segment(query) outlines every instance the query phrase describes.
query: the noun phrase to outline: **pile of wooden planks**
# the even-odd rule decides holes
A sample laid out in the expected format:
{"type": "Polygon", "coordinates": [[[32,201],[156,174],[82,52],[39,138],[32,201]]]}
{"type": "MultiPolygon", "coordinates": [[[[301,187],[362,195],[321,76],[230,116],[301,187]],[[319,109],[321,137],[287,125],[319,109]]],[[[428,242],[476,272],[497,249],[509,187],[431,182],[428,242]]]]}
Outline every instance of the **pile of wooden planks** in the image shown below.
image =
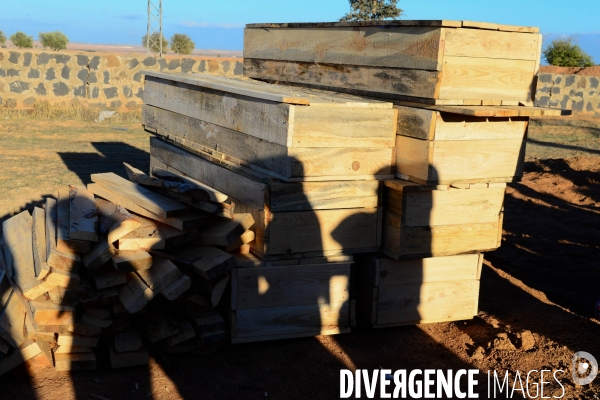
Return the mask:
{"type": "Polygon", "coordinates": [[[153,178],[125,163],[128,180],[113,173],[91,175],[92,183],[85,187],[70,186],[60,190],[54,198],[46,198],[44,207],[22,212],[3,223],[2,249],[0,256],[0,375],[32,357],[43,357],[59,371],[96,369],[98,352],[107,352],[113,368],[149,364],[149,345],[164,353],[194,352],[201,355],[230,340],[217,306],[230,301],[224,294],[230,279],[229,271],[235,263],[234,255],[248,252],[248,243],[254,239],[252,215],[245,213],[234,213],[235,204],[224,194],[171,172],[156,170],[153,178]]]}
{"type": "Polygon", "coordinates": [[[381,196],[383,213],[381,253],[358,257],[357,311],[371,325],[377,327],[472,318],[476,314],[482,257],[479,253],[496,249],[501,244],[505,185],[522,177],[529,118],[533,116],[569,114],[565,111],[531,107],[540,58],[541,37],[537,28],[464,21],[403,21],[277,24],[251,24],[246,26],[244,46],[244,72],[247,77],[267,81],[367,96],[391,102],[398,113],[395,180],[385,180],[381,196]]]}

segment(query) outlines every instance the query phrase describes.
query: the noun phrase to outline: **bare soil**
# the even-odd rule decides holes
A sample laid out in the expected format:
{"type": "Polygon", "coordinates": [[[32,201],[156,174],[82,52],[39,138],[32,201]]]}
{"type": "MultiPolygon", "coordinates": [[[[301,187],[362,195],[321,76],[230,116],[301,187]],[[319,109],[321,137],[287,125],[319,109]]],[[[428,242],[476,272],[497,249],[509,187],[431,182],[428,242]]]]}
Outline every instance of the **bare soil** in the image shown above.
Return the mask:
{"type": "Polygon", "coordinates": [[[583,68],[579,67],[569,67],[547,66],[540,66],[540,73],[568,74],[571,74],[587,76],[600,76],[600,66],[588,67],[583,68]]]}
{"type": "MultiPolygon", "coordinates": [[[[594,304],[600,293],[600,160],[594,139],[572,141],[573,136],[593,137],[594,132],[572,127],[549,127],[533,126],[531,134],[537,141],[528,153],[525,176],[521,182],[510,184],[505,199],[504,237],[501,248],[486,255],[481,284],[479,314],[474,320],[374,330],[359,326],[351,334],[229,346],[207,355],[166,356],[154,353],[148,367],[113,370],[109,369],[105,344],[98,349],[99,369],[93,372],[60,373],[35,363],[0,377],[2,399],[92,399],[94,395],[109,399],[339,399],[339,372],[341,368],[444,369],[478,368],[480,372],[479,398],[487,398],[486,371],[528,374],[531,370],[564,370],[558,376],[566,392],[564,399],[594,399],[600,397],[600,377],[589,386],[575,386],[571,378],[571,358],[575,352],[584,350],[600,358],[600,321],[594,318],[594,304]],[[571,134],[559,130],[572,129],[571,134]]],[[[1,121],[0,126],[0,217],[38,203],[43,196],[51,194],[61,185],[88,181],[90,172],[111,171],[122,174],[121,162],[127,161],[147,171],[147,135],[136,126],[128,126],[129,131],[116,131],[109,125],[38,121],[1,121]]],[[[562,388],[556,383],[545,386],[544,396],[562,396],[562,388]]],[[[531,375],[539,382],[539,372],[531,375]]],[[[521,392],[516,392],[514,398],[521,398],[521,392]]]]}

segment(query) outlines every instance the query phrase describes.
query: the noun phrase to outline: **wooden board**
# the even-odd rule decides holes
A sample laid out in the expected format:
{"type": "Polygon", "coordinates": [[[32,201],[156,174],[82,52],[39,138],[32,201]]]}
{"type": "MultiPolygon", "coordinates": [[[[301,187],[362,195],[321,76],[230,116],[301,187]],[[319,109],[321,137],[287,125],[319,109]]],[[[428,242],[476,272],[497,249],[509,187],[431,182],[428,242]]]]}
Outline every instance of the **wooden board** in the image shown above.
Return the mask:
{"type": "Polygon", "coordinates": [[[486,139],[464,140],[443,140],[427,141],[404,136],[397,136],[397,151],[396,168],[397,174],[409,176],[412,181],[429,185],[463,183],[490,182],[511,182],[522,178],[526,145],[523,132],[521,138],[490,140],[486,139]]]}
{"type": "Polygon", "coordinates": [[[316,304],[322,302],[329,304],[340,304],[349,301],[349,291],[350,263],[331,263],[330,264],[274,267],[266,268],[237,268],[232,270],[232,289],[232,309],[239,310],[266,308],[285,307],[316,304]]]}
{"type": "MultiPolygon", "coordinates": [[[[208,222],[205,215],[192,214],[185,216],[167,218],[154,214],[131,201],[126,199],[118,194],[107,189],[100,185],[92,183],[93,184],[88,184],[88,190],[98,196],[117,204],[134,213],[144,217],[152,219],[180,230],[187,230],[202,226],[208,222]]],[[[114,187],[112,188],[115,190],[118,188],[114,187]]]]}
{"type": "MultiPolygon", "coordinates": [[[[69,271],[76,270],[81,260],[79,254],[68,251],[59,251],[57,247],[58,241],[57,233],[58,229],[58,218],[57,201],[49,196],[46,200],[46,260],[49,267],[69,271]]],[[[84,255],[89,256],[92,254],[90,253],[84,255]]],[[[68,244],[63,243],[63,247],[68,244]]],[[[90,251],[93,249],[90,246],[90,251]]]]}
{"type": "Polygon", "coordinates": [[[33,244],[32,242],[34,261],[35,273],[38,280],[42,280],[47,276],[50,271],[50,269],[47,263],[47,252],[46,229],[46,217],[45,210],[39,207],[35,207],[32,214],[32,227],[33,229],[32,234],[33,244]]]}
{"type": "Polygon", "coordinates": [[[69,186],[70,210],[70,238],[76,240],[85,240],[94,242],[98,240],[97,230],[98,217],[93,194],[89,192],[83,187],[69,186]]]}
{"type": "Polygon", "coordinates": [[[298,106],[264,100],[259,100],[228,92],[219,92],[196,86],[146,76],[143,103],[236,131],[286,147],[391,147],[390,142],[395,131],[396,112],[391,108],[366,108],[362,103],[360,107],[330,107],[298,106]],[[255,117],[262,114],[260,119],[255,117]]]}
{"type": "Polygon", "coordinates": [[[247,24],[245,28],[260,28],[264,29],[273,28],[326,28],[349,27],[367,27],[374,26],[401,27],[419,26],[424,27],[443,27],[460,28],[460,27],[514,32],[535,33],[539,32],[539,27],[533,27],[508,25],[486,22],[451,20],[412,20],[398,19],[396,20],[351,21],[331,22],[310,22],[288,23],[261,23],[247,24]]]}
{"type": "Polygon", "coordinates": [[[552,109],[540,107],[520,106],[515,105],[509,106],[478,106],[456,105],[432,105],[407,101],[394,101],[394,105],[431,110],[461,115],[479,117],[520,117],[543,116],[552,116],[571,115],[571,110],[552,109]]]}
{"type": "Polygon", "coordinates": [[[349,326],[349,302],[334,304],[325,303],[315,304],[285,307],[239,310],[235,311],[235,339],[252,338],[263,336],[286,335],[295,334],[305,336],[313,336],[323,334],[330,334],[343,333],[349,326]]]}
{"type": "Polygon", "coordinates": [[[161,249],[171,248],[194,240],[198,238],[198,233],[196,230],[180,231],[172,227],[150,220],[138,216],[141,223],[140,227],[129,233],[118,240],[118,244],[119,250],[161,249]]]}
{"type": "Polygon", "coordinates": [[[121,196],[152,213],[160,216],[166,218],[184,214],[188,212],[188,207],[142,187],[125,179],[120,177],[113,173],[107,173],[103,174],[91,174],[92,181],[121,196]]]}
{"type": "Polygon", "coordinates": [[[377,207],[379,183],[375,180],[346,182],[342,181],[320,182],[285,183],[273,181],[264,175],[249,176],[237,173],[223,166],[217,165],[201,157],[195,155],[174,145],[156,138],[151,138],[151,162],[154,167],[166,168],[193,178],[259,210],[263,210],[266,206],[272,211],[291,211],[352,208],[370,208],[377,207]]]}
{"type": "Polygon", "coordinates": [[[365,148],[320,148],[316,147],[298,148],[290,148],[247,135],[242,135],[235,131],[212,124],[147,105],[143,106],[142,122],[147,130],[167,139],[183,144],[188,143],[195,145],[194,148],[216,156],[222,157],[268,174],[279,176],[284,179],[297,177],[320,176],[351,176],[380,175],[391,174],[393,150],[380,148],[371,149],[365,148]]]}
{"type": "Polygon", "coordinates": [[[58,192],[56,205],[57,215],[57,227],[56,231],[57,239],[57,250],[61,252],[76,253],[89,253],[91,250],[91,244],[89,241],[74,239],[70,237],[71,228],[70,205],[70,192],[68,187],[58,192]]]}

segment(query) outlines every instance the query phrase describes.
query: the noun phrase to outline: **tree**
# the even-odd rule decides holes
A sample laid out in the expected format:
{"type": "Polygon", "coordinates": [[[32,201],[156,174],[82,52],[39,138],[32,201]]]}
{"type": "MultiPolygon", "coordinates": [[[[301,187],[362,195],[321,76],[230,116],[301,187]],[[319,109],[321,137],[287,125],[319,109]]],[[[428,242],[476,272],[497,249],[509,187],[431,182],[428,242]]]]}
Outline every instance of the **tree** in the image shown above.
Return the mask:
{"type": "Polygon", "coordinates": [[[397,18],[401,15],[403,10],[397,7],[397,0],[349,0],[351,11],[341,18],[340,21],[354,21],[377,20],[381,20],[389,18],[397,18]]]}
{"type": "Polygon", "coordinates": [[[13,44],[14,45],[20,48],[33,48],[33,37],[29,36],[24,33],[20,31],[17,31],[16,33],[10,36],[10,39],[13,44]]]}
{"type": "Polygon", "coordinates": [[[6,41],[7,38],[6,37],[4,33],[0,30],[0,45],[4,45],[6,41]]]}
{"type": "Polygon", "coordinates": [[[66,35],[59,31],[53,31],[55,32],[39,33],[39,39],[41,43],[44,48],[48,47],[53,50],[57,51],[62,49],[66,49],[69,42],[69,40],[66,35]]]}
{"type": "Polygon", "coordinates": [[[572,37],[567,39],[557,39],[552,41],[551,44],[546,47],[543,52],[546,61],[551,65],[566,67],[589,67],[594,65],[592,57],[586,53],[576,44],[574,44],[572,37]]]}
{"type": "MultiPolygon", "coordinates": [[[[168,51],[169,42],[159,33],[155,32],[150,35],[150,50],[156,53],[160,53],[160,41],[162,38],[162,52],[165,53],[168,51]]],[[[142,39],[142,44],[145,48],[147,45],[147,35],[144,35],[142,39]]]]}
{"type": "Polygon", "coordinates": [[[171,48],[173,52],[180,54],[191,54],[195,48],[195,44],[190,37],[186,34],[174,34],[171,38],[171,48]]]}

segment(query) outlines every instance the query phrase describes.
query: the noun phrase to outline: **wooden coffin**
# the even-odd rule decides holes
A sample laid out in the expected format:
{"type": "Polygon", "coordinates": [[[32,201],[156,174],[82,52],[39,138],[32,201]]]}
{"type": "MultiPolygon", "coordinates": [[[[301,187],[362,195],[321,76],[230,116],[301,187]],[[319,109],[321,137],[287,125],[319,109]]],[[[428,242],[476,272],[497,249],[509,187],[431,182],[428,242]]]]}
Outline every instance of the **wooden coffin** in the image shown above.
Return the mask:
{"type": "Polygon", "coordinates": [[[396,177],[427,185],[491,182],[512,182],[521,178],[523,173],[528,117],[478,117],[410,107],[394,106],[399,111],[398,134],[396,141],[396,177]]]}
{"type": "Polygon", "coordinates": [[[444,186],[434,187],[424,186],[401,180],[385,181],[383,199],[384,209],[382,251],[388,256],[395,259],[445,256],[471,252],[480,252],[493,250],[499,247],[501,242],[504,194],[506,183],[474,184],[465,189],[461,189],[444,186]]]}
{"type": "Polygon", "coordinates": [[[170,74],[148,72],[145,82],[143,124],[148,131],[220,157],[232,160],[284,180],[302,180],[306,177],[317,177],[321,180],[350,179],[361,179],[393,174],[394,145],[397,114],[390,103],[333,93],[324,93],[248,80],[239,80],[204,75],[170,74]]]}
{"type": "Polygon", "coordinates": [[[534,96],[534,78],[539,69],[542,41],[538,28],[513,26],[467,21],[430,20],[426,21],[401,20],[397,21],[273,24],[250,24],[246,26],[244,41],[244,75],[252,78],[308,85],[352,93],[438,104],[471,105],[517,105],[521,102],[529,104],[534,96]]]}
{"type": "Polygon", "coordinates": [[[350,278],[350,263],[327,263],[255,268],[236,268],[232,270],[231,308],[231,335],[233,343],[241,343],[310,336],[339,334],[349,332],[351,323],[349,282],[350,278]]]}
{"type": "Polygon", "coordinates": [[[384,257],[371,256],[361,261],[358,265],[357,294],[357,316],[375,328],[472,319],[478,312],[479,285],[483,256],[478,254],[452,256],[407,260],[394,260],[384,257]]]}
{"type": "Polygon", "coordinates": [[[235,204],[235,213],[251,213],[254,219],[255,240],[250,244],[253,252],[262,259],[327,256],[373,251],[378,249],[381,241],[381,207],[378,207],[379,181],[338,181],[293,183],[279,182],[254,171],[249,172],[246,168],[237,168],[226,161],[216,162],[203,157],[156,138],[151,138],[151,170],[157,167],[188,176],[229,196],[235,204]]]}

